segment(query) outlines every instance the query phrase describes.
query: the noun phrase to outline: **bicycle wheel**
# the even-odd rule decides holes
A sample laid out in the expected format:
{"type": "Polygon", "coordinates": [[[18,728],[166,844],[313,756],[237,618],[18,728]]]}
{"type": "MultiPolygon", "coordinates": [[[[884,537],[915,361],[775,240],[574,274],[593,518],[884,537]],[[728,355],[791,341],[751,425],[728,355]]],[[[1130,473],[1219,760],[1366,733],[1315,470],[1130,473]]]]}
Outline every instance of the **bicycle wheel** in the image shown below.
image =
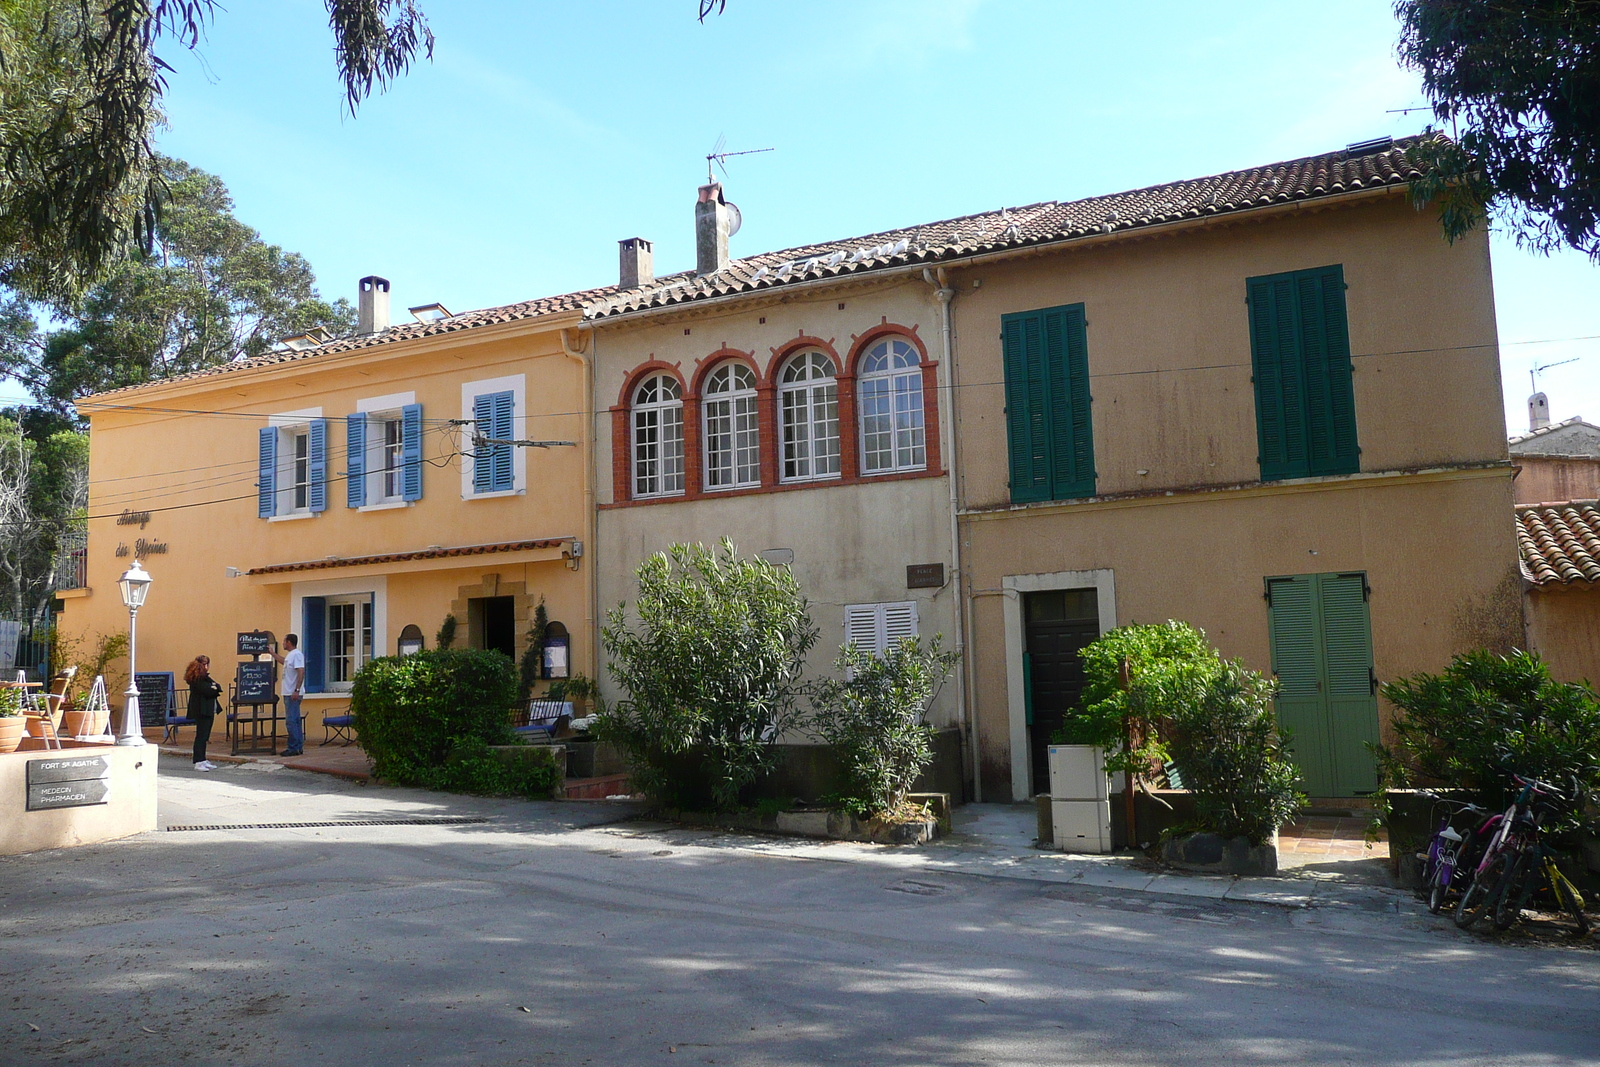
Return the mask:
{"type": "Polygon", "coordinates": [[[1493,924],[1496,930],[1508,930],[1520,917],[1521,908],[1525,895],[1525,882],[1529,873],[1526,853],[1518,852],[1513,854],[1497,889],[1493,891],[1493,924]]]}
{"type": "Polygon", "coordinates": [[[1581,898],[1575,895],[1574,890],[1558,872],[1553,870],[1546,872],[1555,901],[1557,911],[1564,913],[1575,922],[1574,938],[1582,938],[1590,932],[1590,922],[1580,903],[1581,898]]]}
{"type": "Polygon", "coordinates": [[[1498,887],[1511,859],[1510,853],[1502,852],[1491,860],[1487,866],[1477,871],[1456,907],[1454,921],[1461,929],[1469,929],[1492,908],[1495,901],[1494,891],[1498,887]]]}
{"type": "Polygon", "coordinates": [[[1441,912],[1447,899],[1450,884],[1453,880],[1453,866],[1441,863],[1433,875],[1429,890],[1427,905],[1429,912],[1436,915],[1441,912]]]}

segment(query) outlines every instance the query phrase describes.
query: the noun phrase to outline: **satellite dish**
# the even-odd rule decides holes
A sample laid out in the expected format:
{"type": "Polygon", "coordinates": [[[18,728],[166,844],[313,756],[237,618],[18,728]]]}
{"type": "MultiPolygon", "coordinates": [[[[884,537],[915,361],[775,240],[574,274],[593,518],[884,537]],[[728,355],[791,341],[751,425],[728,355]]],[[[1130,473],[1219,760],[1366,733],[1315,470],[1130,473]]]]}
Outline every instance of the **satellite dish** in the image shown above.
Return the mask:
{"type": "Polygon", "coordinates": [[[733,202],[724,202],[729,214],[729,228],[728,233],[730,237],[736,234],[740,230],[742,223],[742,214],[739,208],[733,202]]]}

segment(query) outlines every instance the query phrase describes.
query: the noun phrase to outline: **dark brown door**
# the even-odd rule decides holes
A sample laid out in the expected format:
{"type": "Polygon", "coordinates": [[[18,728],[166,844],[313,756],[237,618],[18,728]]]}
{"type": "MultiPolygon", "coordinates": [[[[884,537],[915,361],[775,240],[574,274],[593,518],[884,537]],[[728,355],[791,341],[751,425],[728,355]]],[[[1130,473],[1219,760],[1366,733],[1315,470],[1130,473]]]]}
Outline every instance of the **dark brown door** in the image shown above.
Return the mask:
{"type": "Polygon", "coordinates": [[[1047,748],[1067,711],[1077,705],[1084,685],[1084,671],[1079,651],[1099,637],[1097,593],[1094,589],[1042,591],[1025,595],[1026,646],[1030,717],[1029,728],[1033,793],[1049,793],[1047,748]]]}

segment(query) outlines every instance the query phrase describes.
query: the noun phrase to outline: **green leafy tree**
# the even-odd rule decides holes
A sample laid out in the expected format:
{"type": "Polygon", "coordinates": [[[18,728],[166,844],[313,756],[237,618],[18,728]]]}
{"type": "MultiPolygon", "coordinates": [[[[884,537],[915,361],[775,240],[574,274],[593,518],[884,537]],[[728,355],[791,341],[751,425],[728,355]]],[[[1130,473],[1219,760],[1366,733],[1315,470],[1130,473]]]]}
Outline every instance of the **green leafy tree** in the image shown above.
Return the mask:
{"type": "Polygon", "coordinates": [[[37,617],[52,594],[60,550],[68,533],[80,528],[87,501],[88,442],[86,435],[66,428],[66,420],[54,419],[34,409],[0,411],[0,581],[0,617],[25,621],[37,617]]]}
{"type": "Polygon", "coordinates": [[[1457,655],[1441,674],[1420,673],[1382,686],[1383,695],[1401,711],[1393,718],[1394,745],[1378,748],[1380,772],[1386,786],[1441,786],[1471,790],[1493,803],[1501,802],[1514,774],[1546,781],[1562,789],[1589,794],[1600,789],[1600,698],[1589,685],[1556,681],[1538,655],[1520,651],[1504,656],[1481,650],[1457,655]]]}
{"type": "Polygon", "coordinates": [[[881,656],[865,652],[852,643],[843,647],[834,665],[843,678],[821,680],[811,701],[815,709],[813,728],[818,737],[834,747],[844,767],[844,784],[838,796],[826,798],[836,806],[862,816],[897,811],[919,775],[932,760],[933,727],[926,722],[927,709],[953,668],[957,654],[941,650],[938,635],[924,648],[915,636],[896,643],[881,656]]]}
{"type": "Polygon", "coordinates": [[[644,561],[638,569],[637,623],[631,625],[625,604],[611,611],[601,632],[612,675],[626,696],[601,714],[596,733],[629,754],[638,785],[656,801],[680,808],[736,808],[740,790],[771,767],[775,738],[797,724],[796,704],[805,657],[819,636],[806,601],[790,568],[741,557],[726,538],[715,551],[702,545],[679,544],[644,561]]]}
{"type": "MultiPolygon", "coordinates": [[[[193,49],[219,6],[216,0],[0,0],[0,283],[30,299],[66,305],[129,250],[153,248],[165,188],[151,136],[163,121],[164,72],[172,69],[156,52],[164,40],[193,49]]],[[[406,70],[418,55],[432,55],[433,36],[414,0],[324,0],[334,38],[335,61],[351,111],[376,88],[381,89],[406,70]]]]}
{"type": "Polygon", "coordinates": [[[1431,161],[1428,176],[1412,186],[1416,203],[1438,202],[1445,234],[1453,241],[1492,215],[1498,216],[1523,246],[1546,252],[1566,244],[1600,262],[1600,5],[1591,0],[1398,0],[1394,8],[1403,26],[1398,50],[1403,64],[1419,72],[1436,115],[1454,134],[1432,138],[1423,146],[1431,161]]]}
{"type": "Polygon", "coordinates": [[[195,371],[262,354],[282,338],[320,327],[337,334],[353,330],[353,314],[348,301],[326,302],[317,293],[312,269],[304,257],[263,241],[257,232],[237,219],[226,187],[220,178],[176,160],[164,159],[161,166],[171,192],[152,251],[123,260],[63,316],[66,325],[50,333],[40,332],[18,312],[0,316],[0,353],[6,372],[28,385],[38,399],[64,413],[74,400],[93,393],[195,371]]]}

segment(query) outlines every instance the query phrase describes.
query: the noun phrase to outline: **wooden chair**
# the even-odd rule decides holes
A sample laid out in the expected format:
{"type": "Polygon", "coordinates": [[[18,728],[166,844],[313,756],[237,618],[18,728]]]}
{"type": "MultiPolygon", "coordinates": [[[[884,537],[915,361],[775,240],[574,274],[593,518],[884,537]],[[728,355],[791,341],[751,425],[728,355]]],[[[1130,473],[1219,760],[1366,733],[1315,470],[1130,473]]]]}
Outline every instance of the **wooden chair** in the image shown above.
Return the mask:
{"type": "Polygon", "coordinates": [[[78,668],[73,665],[65,669],[53,679],[50,690],[39,698],[42,702],[40,713],[41,726],[46,732],[46,747],[60,748],[59,731],[63,719],[68,690],[78,668]]]}

